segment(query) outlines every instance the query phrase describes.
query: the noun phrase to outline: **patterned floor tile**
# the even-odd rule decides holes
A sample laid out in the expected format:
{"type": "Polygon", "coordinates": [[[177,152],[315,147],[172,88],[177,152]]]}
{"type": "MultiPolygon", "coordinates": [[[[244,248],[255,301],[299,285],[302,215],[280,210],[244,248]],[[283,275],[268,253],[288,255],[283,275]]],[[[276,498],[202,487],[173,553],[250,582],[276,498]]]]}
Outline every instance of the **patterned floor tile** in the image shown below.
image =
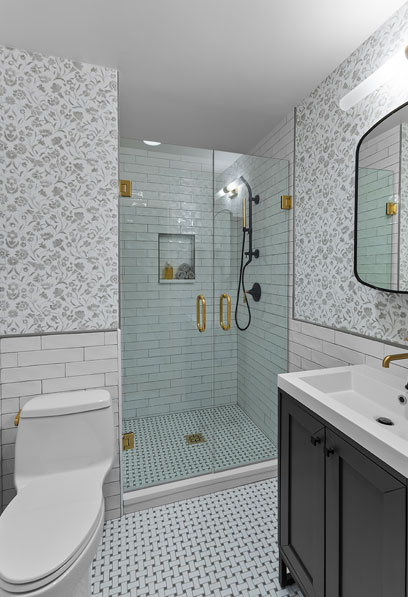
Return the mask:
{"type": "Polygon", "coordinates": [[[261,461],[275,458],[277,454],[276,446],[253,422],[238,405],[228,405],[213,408],[203,409],[150,417],[127,419],[123,420],[123,433],[135,432],[135,448],[123,453],[123,472],[124,492],[148,486],[176,480],[261,461]],[[205,439],[204,444],[188,445],[184,436],[195,433],[202,433],[205,439]]]}
{"type": "Polygon", "coordinates": [[[134,597],[199,597],[203,596],[222,597],[260,597],[289,597],[302,595],[296,585],[282,589],[278,580],[277,513],[277,480],[272,479],[131,514],[105,524],[103,539],[93,563],[92,580],[92,594],[101,597],[125,596],[134,597]]]}

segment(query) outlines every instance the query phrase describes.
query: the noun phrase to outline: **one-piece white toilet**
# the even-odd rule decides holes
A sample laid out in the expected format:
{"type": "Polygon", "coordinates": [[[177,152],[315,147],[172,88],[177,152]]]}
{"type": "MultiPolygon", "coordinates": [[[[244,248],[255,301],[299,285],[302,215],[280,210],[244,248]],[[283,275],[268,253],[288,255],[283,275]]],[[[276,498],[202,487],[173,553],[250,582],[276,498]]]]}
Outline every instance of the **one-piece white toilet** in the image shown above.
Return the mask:
{"type": "Polygon", "coordinates": [[[88,597],[91,593],[90,573],[92,561],[102,534],[104,515],[103,482],[112,466],[114,455],[114,427],[111,397],[105,389],[43,395],[33,398],[22,409],[17,433],[15,461],[15,482],[17,493],[0,518],[0,596],[30,595],[30,597],[88,597]]]}

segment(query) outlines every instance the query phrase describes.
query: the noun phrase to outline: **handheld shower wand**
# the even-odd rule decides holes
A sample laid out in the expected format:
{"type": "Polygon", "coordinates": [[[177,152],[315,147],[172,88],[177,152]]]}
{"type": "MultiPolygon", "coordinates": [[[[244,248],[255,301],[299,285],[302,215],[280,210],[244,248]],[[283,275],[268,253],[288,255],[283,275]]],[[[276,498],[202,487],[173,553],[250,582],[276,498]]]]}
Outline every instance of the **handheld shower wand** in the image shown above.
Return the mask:
{"type": "Polygon", "coordinates": [[[253,257],[259,258],[259,249],[253,250],[252,241],[252,203],[258,204],[260,199],[258,194],[254,198],[249,184],[242,175],[239,179],[246,186],[248,193],[248,228],[246,218],[246,200],[245,196],[243,197],[242,210],[243,227],[242,229],[243,235],[242,240],[241,259],[240,263],[239,280],[235,310],[235,322],[238,329],[244,331],[249,328],[251,321],[251,310],[247,298],[247,294],[251,294],[256,302],[260,300],[261,292],[259,284],[255,284],[251,290],[245,291],[245,271],[247,267],[252,261],[253,257]],[[248,321],[245,327],[240,326],[238,319],[238,310],[241,287],[242,287],[244,302],[246,304],[248,315],[248,321]],[[248,236],[248,251],[245,251],[246,236],[248,236]],[[248,257],[244,266],[244,256],[248,257]]]}

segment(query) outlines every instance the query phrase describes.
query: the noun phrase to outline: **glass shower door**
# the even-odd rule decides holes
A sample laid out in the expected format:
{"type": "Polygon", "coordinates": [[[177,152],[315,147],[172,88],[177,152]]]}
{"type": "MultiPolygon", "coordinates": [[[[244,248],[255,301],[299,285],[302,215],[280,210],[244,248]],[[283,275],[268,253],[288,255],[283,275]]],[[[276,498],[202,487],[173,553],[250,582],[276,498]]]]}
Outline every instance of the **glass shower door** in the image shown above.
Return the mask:
{"type": "Polygon", "coordinates": [[[277,374],[287,372],[288,328],[288,282],[289,220],[287,211],[281,209],[281,196],[288,194],[288,161],[222,152],[214,153],[214,299],[215,305],[214,328],[214,470],[221,470],[271,459],[277,457],[277,374]]]}
{"type": "Polygon", "coordinates": [[[120,177],[133,183],[131,197],[120,197],[120,276],[121,298],[123,433],[133,433],[134,447],[123,452],[123,470],[124,490],[128,491],[213,472],[212,421],[213,387],[213,151],[163,145],[151,149],[139,141],[120,139],[120,177]]]}

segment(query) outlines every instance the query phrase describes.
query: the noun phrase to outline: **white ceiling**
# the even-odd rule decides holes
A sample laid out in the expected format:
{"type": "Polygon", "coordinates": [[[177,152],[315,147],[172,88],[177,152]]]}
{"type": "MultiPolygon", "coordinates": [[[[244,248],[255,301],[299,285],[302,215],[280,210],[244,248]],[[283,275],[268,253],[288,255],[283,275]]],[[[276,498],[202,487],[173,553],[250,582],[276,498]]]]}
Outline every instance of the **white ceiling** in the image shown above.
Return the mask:
{"type": "Polygon", "coordinates": [[[201,0],[0,0],[0,43],[97,64],[113,66],[120,70],[120,133],[125,138],[146,138],[175,144],[247,153],[274,125],[397,9],[405,2],[398,0],[201,0]]]}

